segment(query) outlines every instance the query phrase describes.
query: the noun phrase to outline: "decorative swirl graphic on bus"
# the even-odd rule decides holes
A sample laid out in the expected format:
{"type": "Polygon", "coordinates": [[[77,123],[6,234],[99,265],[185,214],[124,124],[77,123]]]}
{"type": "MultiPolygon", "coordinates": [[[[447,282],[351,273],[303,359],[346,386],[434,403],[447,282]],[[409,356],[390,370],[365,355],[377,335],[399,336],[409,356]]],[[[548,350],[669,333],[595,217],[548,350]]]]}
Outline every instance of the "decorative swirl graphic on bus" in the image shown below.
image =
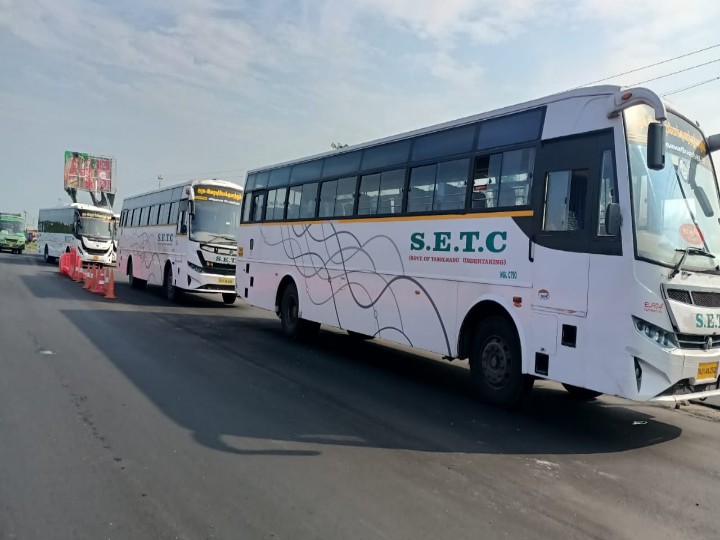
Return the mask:
{"type": "Polygon", "coordinates": [[[377,234],[363,240],[351,232],[338,229],[334,222],[294,225],[258,226],[264,249],[271,248],[263,258],[267,260],[284,256],[304,281],[304,287],[311,303],[321,309],[332,309],[326,315],[337,320],[338,327],[367,328],[370,335],[388,338],[415,346],[406,329],[404,319],[417,316],[418,310],[429,309],[434,311],[437,327],[422,329],[427,333],[438,333],[438,339],[444,340],[449,356],[451,348],[447,329],[439,308],[428,289],[419,279],[407,275],[401,251],[392,238],[385,234],[377,234]],[[272,249],[282,247],[282,253],[272,249]]]}

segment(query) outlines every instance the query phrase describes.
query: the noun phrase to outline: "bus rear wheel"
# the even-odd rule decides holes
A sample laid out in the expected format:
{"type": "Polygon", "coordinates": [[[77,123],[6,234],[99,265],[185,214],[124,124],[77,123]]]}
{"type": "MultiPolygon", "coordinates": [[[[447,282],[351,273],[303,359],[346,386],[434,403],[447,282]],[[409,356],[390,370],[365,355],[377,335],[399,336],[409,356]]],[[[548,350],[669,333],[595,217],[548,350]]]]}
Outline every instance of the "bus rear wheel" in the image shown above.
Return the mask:
{"type": "Polygon", "coordinates": [[[173,283],[173,277],[171,265],[167,265],[165,269],[163,284],[164,289],[167,300],[174,303],[179,301],[180,296],[180,291],[173,283]]]}
{"type": "Polygon", "coordinates": [[[563,386],[572,398],[581,401],[591,401],[603,394],[602,393],[589,389],[563,383],[563,386]]]}
{"type": "Polygon", "coordinates": [[[222,299],[224,304],[228,305],[232,305],[235,303],[237,296],[235,293],[222,293],[222,299]]]}
{"type": "Polygon", "coordinates": [[[145,288],[147,282],[134,277],[133,272],[132,259],[128,260],[127,270],[128,280],[131,288],[140,290],[145,288]]]}
{"type": "Polygon", "coordinates": [[[500,317],[491,317],[480,322],[476,327],[470,359],[471,376],[480,399],[489,404],[502,408],[514,408],[522,404],[528,396],[533,384],[533,379],[522,374],[522,360],[520,343],[514,328],[507,319],[500,317]]]}
{"type": "Polygon", "coordinates": [[[296,285],[290,282],[285,288],[281,297],[280,310],[280,318],[284,333],[290,340],[299,340],[307,338],[317,333],[321,323],[306,320],[299,317],[299,297],[296,285]]]}

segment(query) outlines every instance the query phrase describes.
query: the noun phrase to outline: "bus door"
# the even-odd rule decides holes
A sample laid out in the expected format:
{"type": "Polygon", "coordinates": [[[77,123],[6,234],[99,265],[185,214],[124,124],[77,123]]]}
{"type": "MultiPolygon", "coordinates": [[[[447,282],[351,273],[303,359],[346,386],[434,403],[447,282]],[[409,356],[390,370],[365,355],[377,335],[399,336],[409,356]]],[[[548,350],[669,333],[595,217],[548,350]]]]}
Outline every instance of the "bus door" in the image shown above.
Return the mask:
{"type": "Polygon", "coordinates": [[[533,284],[532,307],[538,310],[582,317],[587,316],[590,261],[595,188],[598,184],[601,169],[602,149],[612,144],[611,131],[591,134],[543,142],[536,162],[534,182],[539,183],[534,202],[535,220],[529,255],[533,268],[533,284]]]}

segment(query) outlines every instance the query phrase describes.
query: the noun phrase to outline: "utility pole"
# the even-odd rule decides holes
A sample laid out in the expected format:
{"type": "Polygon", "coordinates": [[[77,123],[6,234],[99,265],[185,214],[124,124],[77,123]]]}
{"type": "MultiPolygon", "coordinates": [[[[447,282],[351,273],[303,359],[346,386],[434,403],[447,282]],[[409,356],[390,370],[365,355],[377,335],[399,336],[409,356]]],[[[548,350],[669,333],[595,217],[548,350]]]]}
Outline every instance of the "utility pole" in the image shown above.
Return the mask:
{"type": "Polygon", "coordinates": [[[158,174],[157,178],[158,180],[158,188],[159,190],[162,186],[162,182],[163,178],[161,174],[158,174]]]}

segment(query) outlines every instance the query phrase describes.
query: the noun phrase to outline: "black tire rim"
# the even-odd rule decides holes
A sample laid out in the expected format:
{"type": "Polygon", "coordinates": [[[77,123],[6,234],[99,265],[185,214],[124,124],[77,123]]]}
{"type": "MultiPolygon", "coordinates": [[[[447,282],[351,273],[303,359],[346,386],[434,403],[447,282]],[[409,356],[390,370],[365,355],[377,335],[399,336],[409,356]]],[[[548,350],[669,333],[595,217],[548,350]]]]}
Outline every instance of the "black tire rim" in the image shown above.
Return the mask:
{"type": "Polygon", "coordinates": [[[512,356],[509,346],[504,339],[499,336],[492,336],[485,341],[482,348],[480,357],[481,363],[481,368],[483,377],[489,386],[495,389],[501,389],[506,386],[511,376],[512,356]]]}

